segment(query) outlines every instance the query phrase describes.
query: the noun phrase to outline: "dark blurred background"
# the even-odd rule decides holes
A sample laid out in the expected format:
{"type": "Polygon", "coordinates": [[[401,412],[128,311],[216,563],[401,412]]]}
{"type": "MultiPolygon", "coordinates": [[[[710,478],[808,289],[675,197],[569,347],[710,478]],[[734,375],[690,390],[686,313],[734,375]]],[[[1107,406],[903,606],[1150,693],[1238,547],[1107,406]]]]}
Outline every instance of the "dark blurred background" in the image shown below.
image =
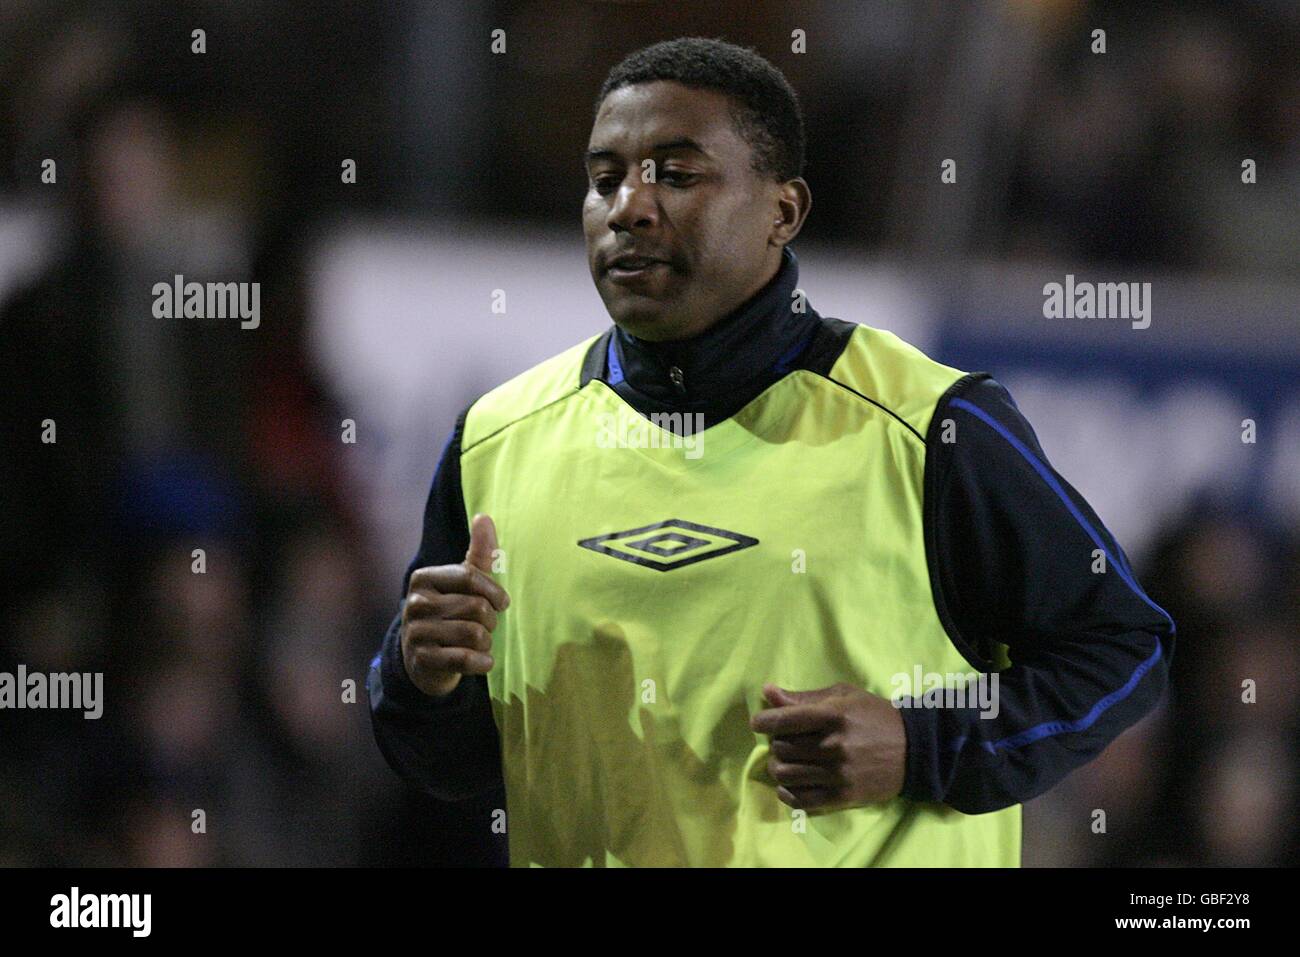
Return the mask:
{"type": "Polygon", "coordinates": [[[1149,592],[1179,623],[1172,692],[1163,708],[1026,811],[1026,865],[1297,864],[1300,735],[1300,8],[1292,2],[761,2],[98,2],[7,0],[0,7],[0,496],[0,670],[105,672],[105,716],[89,722],[78,712],[0,711],[0,864],[113,865],[479,863],[481,807],[443,805],[404,789],[371,741],[364,687],[365,668],[396,608],[434,462],[455,415],[474,395],[609,324],[586,269],[579,218],[593,99],[607,70],[626,53],[662,38],[704,34],[755,47],[788,75],[806,110],[813,211],[797,243],[805,290],[820,313],[890,329],[949,364],[992,372],[1013,392],[1053,461],[1123,542],[1149,592]],[[1152,324],[1043,318],[1043,285],[1069,275],[1104,282],[1152,282],[1152,324]],[[152,286],[179,274],[192,281],[260,282],[261,322],[154,318],[152,286]],[[957,183],[940,183],[940,162],[956,159],[957,183]],[[489,308],[497,288],[509,294],[504,316],[489,308]],[[191,833],[193,810],[205,810],[207,833],[191,833]],[[1093,810],[1106,810],[1107,833],[1093,833],[1093,810]],[[56,422],[57,443],[39,441],[45,420],[56,422]],[[1245,680],[1257,683],[1257,704],[1241,702],[1245,680]]]}

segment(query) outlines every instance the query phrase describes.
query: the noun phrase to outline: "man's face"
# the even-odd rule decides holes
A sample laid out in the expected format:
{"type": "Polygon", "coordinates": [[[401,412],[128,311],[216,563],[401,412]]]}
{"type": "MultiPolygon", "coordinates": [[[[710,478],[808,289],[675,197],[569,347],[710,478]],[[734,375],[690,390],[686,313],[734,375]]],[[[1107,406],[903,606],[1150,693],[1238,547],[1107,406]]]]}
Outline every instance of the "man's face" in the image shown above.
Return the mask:
{"type": "Polygon", "coordinates": [[[695,336],[760,290],[778,266],[782,244],[772,242],[780,216],[780,184],[753,172],[751,147],[738,134],[729,115],[730,99],[717,91],[691,89],[667,80],[618,88],[604,99],[592,128],[586,161],[590,184],[583,206],[583,221],[590,269],[598,291],[614,323],[641,339],[664,341],[695,336]],[[623,253],[656,260],[648,265],[620,267],[610,261],[623,253]],[[654,160],[654,182],[643,182],[644,160],[654,160]]]}

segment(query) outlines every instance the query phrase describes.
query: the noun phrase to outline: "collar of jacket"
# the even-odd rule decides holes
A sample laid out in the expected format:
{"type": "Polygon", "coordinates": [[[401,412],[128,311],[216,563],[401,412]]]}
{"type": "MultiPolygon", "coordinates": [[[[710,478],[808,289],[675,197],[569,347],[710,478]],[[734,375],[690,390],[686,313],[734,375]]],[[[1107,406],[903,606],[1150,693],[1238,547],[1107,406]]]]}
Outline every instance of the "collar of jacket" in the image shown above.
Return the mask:
{"type": "Polygon", "coordinates": [[[788,245],[783,248],[781,266],[767,285],[742,305],[695,338],[666,342],[650,342],[633,336],[616,327],[609,346],[627,386],[656,401],[690,407],[724,398],[767,376],[783,374],[811,340],[819,317],[805,301],[803,312],[794,312],[793,293],[798,284],[798,260],[788,245]]]}

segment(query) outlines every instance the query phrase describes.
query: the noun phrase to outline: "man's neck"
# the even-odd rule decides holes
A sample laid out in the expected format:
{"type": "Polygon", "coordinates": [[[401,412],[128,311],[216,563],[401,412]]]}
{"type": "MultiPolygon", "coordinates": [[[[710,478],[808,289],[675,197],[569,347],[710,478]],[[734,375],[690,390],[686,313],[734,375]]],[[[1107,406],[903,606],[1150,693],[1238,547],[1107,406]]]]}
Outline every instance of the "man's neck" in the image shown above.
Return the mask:
{"type": "Polygon", "coordinates": [[[818,316],[808,307],[795,311],[794,291],[798,283],[798,262],[792,250],[784,246],[778,267],[771,277],[742,304],[696,335],[683,339],[656,342],[640,339],[616,328],[611,346],[613,359],[622,372],[624,387],[662,404],[672,405],[685,411],[701,405],[709,405],[733,395],[769,375],[779,362],[808,341],[818,316]]]}

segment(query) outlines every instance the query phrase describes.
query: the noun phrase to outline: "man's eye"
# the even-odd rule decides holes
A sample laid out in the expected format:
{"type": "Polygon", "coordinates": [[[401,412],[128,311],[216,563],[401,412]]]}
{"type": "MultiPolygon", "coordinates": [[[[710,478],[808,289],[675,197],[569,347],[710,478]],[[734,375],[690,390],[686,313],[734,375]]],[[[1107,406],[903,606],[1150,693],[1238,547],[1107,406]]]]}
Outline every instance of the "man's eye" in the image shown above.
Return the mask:
{"type": "MultiPolygon", "coordinates": [[[[665,170],[660,173],[658,180],[677,187],[683,187],[688,185],[696,178],[694,174],[676,170],[665,170]]],[[[616,189],[623,179],[619,176],[608,174],[592,178],[592,186],[597,192],[604,195],[616,189]]]]}

